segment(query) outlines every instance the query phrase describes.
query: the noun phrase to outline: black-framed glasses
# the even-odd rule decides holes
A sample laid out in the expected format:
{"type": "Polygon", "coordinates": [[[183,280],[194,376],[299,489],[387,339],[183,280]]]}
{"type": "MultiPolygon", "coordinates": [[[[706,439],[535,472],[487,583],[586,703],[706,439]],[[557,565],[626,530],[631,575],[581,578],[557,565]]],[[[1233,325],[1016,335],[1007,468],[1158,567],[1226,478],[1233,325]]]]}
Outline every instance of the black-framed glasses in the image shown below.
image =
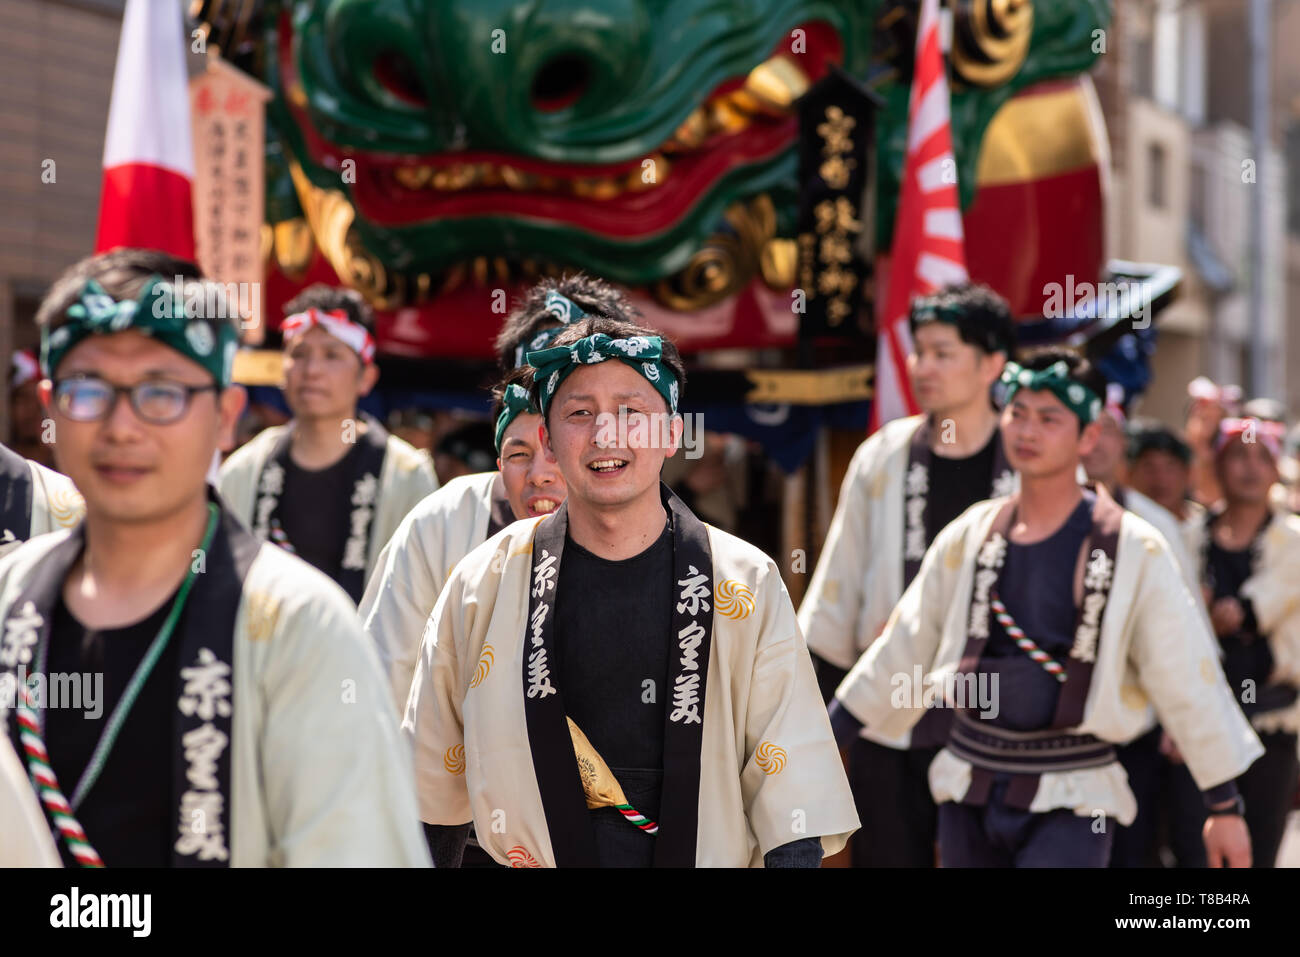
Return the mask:
{"type": "Polygon", "coordinates": [[[219,391],[214,383],[196,386],[165,380],[151,380],[128,387],[114,385],[96,377],[77,377],[55,381],[53,385],[54,404],[61,414],[74,421],[87,422],[100,421],[107,417],[116,405],[119,396],[125,394],[137,416],[148,424],[161,425],[172,424],[184,416],[195,394],[208,391],[219,391]]]}

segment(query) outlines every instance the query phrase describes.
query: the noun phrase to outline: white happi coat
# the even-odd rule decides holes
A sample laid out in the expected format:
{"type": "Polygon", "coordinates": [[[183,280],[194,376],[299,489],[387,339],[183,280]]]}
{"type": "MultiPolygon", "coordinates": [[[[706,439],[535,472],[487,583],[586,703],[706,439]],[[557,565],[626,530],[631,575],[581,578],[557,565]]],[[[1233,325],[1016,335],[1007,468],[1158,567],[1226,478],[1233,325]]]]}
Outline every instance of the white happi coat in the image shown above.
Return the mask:
{"type": "Polygon", "coordinates": [[[1150,498],[1132,488],[1125,488],[1123,494],[1125,507],[1154,527],[1164,539],[1177,564],[1187,586],[1197,604],[1203,606],[1196,561],[1188,550],[1186,538],[1181,524],[1173,514],[1150,498]]]}
{"type": "Polygon", "coordinates": [[[50,836],[50,831],[26,771],[7,736],[0,734],[0,822],[0,868],[23,867],[61,867],[61,861],[50,836]]]}
{"type": "MultiPolygon", "coordinates": [[[[71,480],[62,474],[30,460],[25,460],[32,482],[32,503],[28,538],[71,527],[81,520],[85,511],[84,500],[71,480]]],[[[22,540],[9,529],[0,528],[0,556],[18,547],[22,540]]]]}
{"type": "MultiPolygon", "coordinates": [[[[1266,636],[1274,661],[1274,670],[1269,681],[1300,686],[1300,517],[1277,510],[1264,534],[1256,569],[1241,587],[1241,595],[1252,602],[1260,634],[1266,636]]],[[[1300,732],[1300,700],[1289,707],[1254,715],[1251,723],[1261,732],[1300,732]]],[[[1202,510],[1189,527],[1189,538],[1198,561],[1198,576],[1203,576],[1208,513],[1202,510]]]]}
{"type": "MultiPolygon", "coordinates": [[[[1162,536],[1131,511],[1123,512],[1111,590],[1102,620],[1096,660],[1080,724],[1062,733],[1087,734],[1118,745],[1129,742],[1147,729],[1149,704],[1179,748],[1199,788],[1205,790],[1239,776],[1264,751],[1226,685],[1215,643],[1162,536]]],[[[903,596],[882,633],[837,689],[836,697],[857,719],[895,736],[916,723],[926,710],[914,700],[895,703],[896,676],[909,676],[920,661],[926,684],[952,682],[966,646],[976,558],[1004,499],[975,504],[939,534],[927,552],[919,574],[903,596]]],[[[1101,767],[1041,774],[1031,812],[1068,808],[1085,817],[1099,810],[1125,825],[1132,823],[1137,807],[1122,766],[1116,761],[1101,767]]],[[[971,782],[971,765],[944,748],[930,767],[930,786],[936,803],[962,800],[971,782]]]]}
{"type": "MultiPolygon", "coordinates": [[[[810,650],[838,668],[850,669],[880,632],[903,592],[904,486],[913,436],[926,420],[924,414],[888,421],[860,445],[851,461],[842,484],[835,513],[813,576],[798,611],[799,622],[810,650]]],[[[908,748],[911,736],[911,726],[892,736],[877,728],[864,728],[861,736],[894,748],[908,748]]],[[[1004,488],[998,494],[1010,493],[1015,488],[1004,488]]]]}
{"type": "MultiPolygon", "coordinates": [[[[859,821],[791,601],[775,564],[758,549],[718,529],[707,527],[716,590],[704,698],[695,862],[698,866],[761,867],[764,853],[803,837],[820,837],[826,856],[841,850],[859,821]]],[[[523,673],[529,647],[527,630],[534,533],[544,518],[516,522],[471,552],[452,572],[426,629],[402,729],[413,737],[421,819],[430,824],[454,825],[473,820],[479,843],[497,862],[519,866],[554,866],[555,860],[527,729],[523,673]]]]}
{"type": "MultiPolygon", "coordinates": [[[[354,607],[343,590],[317,570],[278,547],[253,541],[249,532],[230,522],[253,546],[234,625],[233,661],[227,663],[234,708],[227,707],[231,729],[230,801],[226,820],[208,818],[207,832],[223,842],[230,866],[428,866],[429,860],[416,809],[409,752],[399,738],[395,711],[372,647],[359,628],[354,607]]],[[[0,621],[14,613],[13,605],[52,554],[80,529],[36,537],[0,560],[0,621]]],[[[193,692],[211,706],[222,695],[217,684],[193,692]]],[[[190,610],[211,573],[197,576],[186,607],[190,610]]],[[[205,623],[188,613],[173,639],[205,623]]],[[[180,817],[181,840],[190,824],[180,817]]],[[[171,769],[172,755],[158,755],[171,769]]]]}
{"type": "Polygon", "coordinates": [[[486,540],[492,515],[492,493],[501,473],[489,472],[454,478],[423,500],[407,514],[381,552],[358,610],[364,629],[375,644],[399,713],[406,704],[425,626],[452,568],[468,553],[486,540]]]}
{"type": "MultiPolygon", "coordinates": [[[[377,564],[380,552],[406,514],[424,498],[438,488],[438,482],[428,454],[390,433],[387,438],[374,515],[369,531],[369,544],[366,557],[365,575],[368,580],[377,564]]],[[[291,425],[268,427],[231,455],[220,469],[219,491],[226,504],[247,527],[253,527],[259,479],[278,442],[291,425]]],[[[339,515],[336,520],[344,521],[347,516],[339,515]]]]}

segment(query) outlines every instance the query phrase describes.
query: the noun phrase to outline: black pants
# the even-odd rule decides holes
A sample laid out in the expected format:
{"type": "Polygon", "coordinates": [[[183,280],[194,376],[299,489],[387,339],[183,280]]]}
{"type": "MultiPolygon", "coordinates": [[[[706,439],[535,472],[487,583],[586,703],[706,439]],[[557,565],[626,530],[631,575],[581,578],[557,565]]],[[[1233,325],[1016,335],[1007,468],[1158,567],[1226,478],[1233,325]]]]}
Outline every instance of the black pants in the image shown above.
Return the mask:
{"type": "Polygon", "coordinates": [[[1003,799],[1009,782],[1001,776],[992,785],[986,805],[976,806],[946,802],[938,808],[939,833],[943,868],[975,867],[984,868],[1089,867],[1106,868],[1112,849],[1116,829],[1107,822],[1098,823],[1093,817],[1076,815],[1070,808],[1036,813],[1006,806],[1003,799]]]}
{"type": "MultiPolygon", "coordinates": [[[[1300,761],[1297,757],[1297,734],[1279,732],[1258,734],[1266,752],[1235,780],[1245,803],[1245,817],[1251,840],[1253,866],[1260,868],[1274,867],[1300,776],[1300,761]]],[[[1185,765],[1177,765],[1171,774],[1170,839],[1180,866],[1205,867],[1207,863],[1201,832],[1206,816],[1203,799],[1185,765]]]]}
{"type": "Polygon", "coordinates": [[[1109,867],[1124,868],[1153,867],[1160,865],[1157,850],[1158,827],[1161,815],[1161,789],[1165,760],[1160,753],[1159,747],[1163,731],[1159,725],[1148,733],[1117,749],[1118,759],[1125,770],[1137,805],[1137,814],[1132,824],[1126,827],[1117,824],[1109,867]]]}
{"type": "Polygon", "coordinates": [[[935,845],[937,834],[937,814],[928,783],[928,769],[940,748],[897,750],[858,737],[850,749],[849,778],[861,827],[850,839],[852,867],[901,867],[924,868],[935,866],[935,845]]]}

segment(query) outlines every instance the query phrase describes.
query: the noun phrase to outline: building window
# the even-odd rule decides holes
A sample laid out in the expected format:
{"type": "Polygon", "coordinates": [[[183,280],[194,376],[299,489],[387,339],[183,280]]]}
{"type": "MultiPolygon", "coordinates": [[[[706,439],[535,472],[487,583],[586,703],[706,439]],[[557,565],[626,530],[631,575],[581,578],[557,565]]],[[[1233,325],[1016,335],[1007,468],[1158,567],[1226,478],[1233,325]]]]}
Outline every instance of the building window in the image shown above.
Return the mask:
{"type": "Polygon", "coordinates": [[[1149,35],[1144,37],[1139,37],[1134,41],[1132,63],[1134,86],[1134,92],[1139,96],[1149,99],[1153,97],[1155,81],[1153,41],[1149,35]]]}
{"type": "Polygon", "coordinates": [[[1151,207],[1158,209],[1165,209],[1167,196],[1166,192],[1167,160],[1165,147],[1158,143],[1151,143],[1148,147],[1147,177],[1148,195],[1148,202],[1151,207]]]}
{"type": "Polygon", "coordinates": [[[1285,156],[1289,159],[1286,163],[1287,191],[1287,229],[1291,235],[1300,236],[1300,162],[1296,162],[1300,155],[1300,121],[1290,125],[1286,132],[1285,143],[1285,156]]]}
{"type": "Polygon", "coordinates": [[[1203,233],[1207,232],[1206,212],[1207,194],[1208,189],[1206,171],[1202,164],[1196,161],[1191,168],[1191,190],[1189,212],[1191,223],[1203,233]]]}

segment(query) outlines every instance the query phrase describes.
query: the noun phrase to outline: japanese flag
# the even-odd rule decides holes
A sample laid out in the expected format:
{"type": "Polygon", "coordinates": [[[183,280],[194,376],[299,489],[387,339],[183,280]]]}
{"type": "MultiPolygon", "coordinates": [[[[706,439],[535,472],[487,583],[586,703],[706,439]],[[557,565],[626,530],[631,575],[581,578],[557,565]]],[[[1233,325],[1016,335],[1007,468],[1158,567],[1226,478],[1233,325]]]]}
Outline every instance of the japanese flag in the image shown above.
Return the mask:
{"type": "Polygon", "coordinates": [[[906,369],[906,357],[913,348],[906,318],[913,298],[968,279],[950,126],[949,94],[939,36],[939,0],[922,0],[912,89],[910,97],[907,148],[889,263],[887,292],[878,315],[878,338],[875,397],[871,416],[871,431],[891,419],[918,413],[906,369]]]}
{"type": "Polygon", "coordinates": [[[181,0],[127,0],[119,43],[103,158],[103,176],[96,253],[122,246],[155,248],[191,260],[195,255],[192,201],[193,157],[186,62],[186,47],[181,0]]]}

